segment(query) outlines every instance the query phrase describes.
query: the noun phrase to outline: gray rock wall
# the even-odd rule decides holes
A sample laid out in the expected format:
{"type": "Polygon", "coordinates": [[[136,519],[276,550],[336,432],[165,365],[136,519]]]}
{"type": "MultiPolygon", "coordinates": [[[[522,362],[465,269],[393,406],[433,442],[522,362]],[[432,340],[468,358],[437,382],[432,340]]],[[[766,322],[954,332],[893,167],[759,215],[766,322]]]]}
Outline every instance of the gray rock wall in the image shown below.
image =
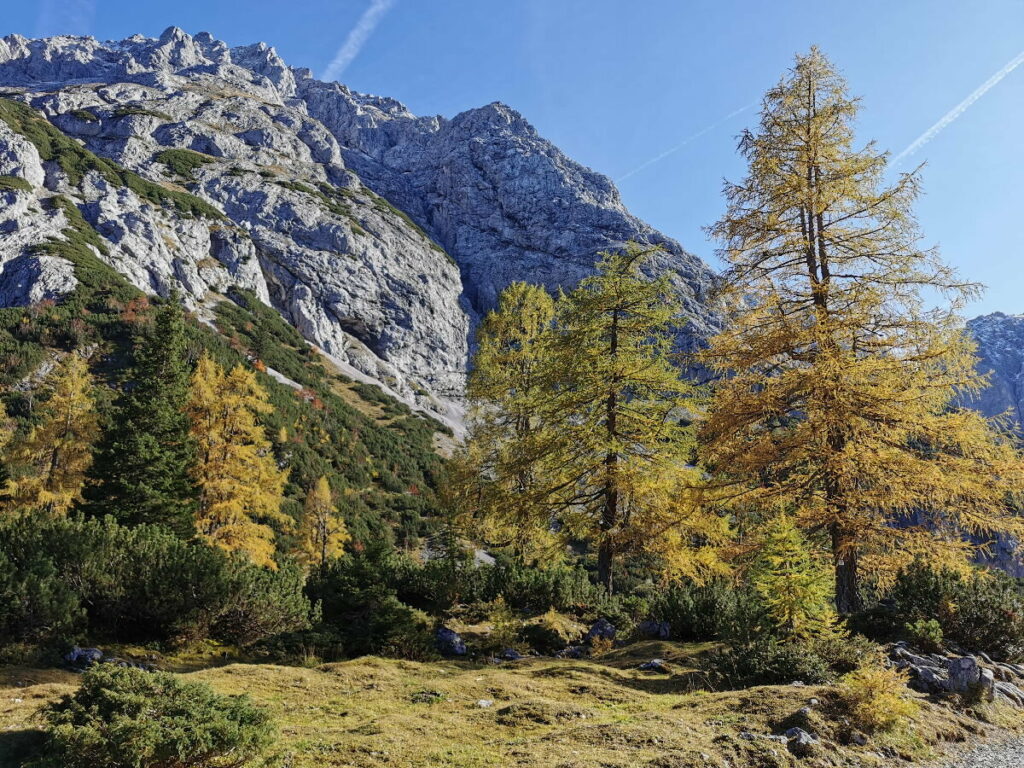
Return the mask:
{"type": "MultiPolygon", "coordinates": [[[[689,318],[683,341],[693,345],[715,326],[704,302],[713,275],[698,259],[627,212],[610,180],[570,160],[510,108],[496,103],[449,118],[417,118],[395,100],[354,93],[339,84],[318,82],[305,70],[293,70],[265,43],[232,48],[204,33],[193,36],[171,27],[156,40],[138,36],[111,42],[69,36],[32,40],[14,35],[0,39],[0,89],[40,110],[55,125],[93,151],[161,184],[188,190],[224,211],[229,221],[215,225],[155,206],[93,174],[75,186],[52,163],[42,164],[20,136],[0,131],[0,168],[32,180],[37,204],[54,191],[69,195],[109,245],[108,261],[142,289],[163,294],[178,286],[195,307],[237,285],[248,288],[273,305],[311,341],[345,363],[407,395],[458,396],[463,384],[472,327],[508,283],[520,279],[569,288],[592,271],[597,251],[633,240],[662,244],[666,252],[655,268],[672,270],[689,318]],[[181,176],[159,161],[159,152],[171,148],[203,153],[206,163],[181,176]]],[[[2,247],[3,304],[21,303],[71,290],[74,278],[69,268],[28,255],[30,242],[53,235],[61,223],[27,210],[34,205],[21,193],[4,192],[0,212],[12,234],[2,247]]]]}

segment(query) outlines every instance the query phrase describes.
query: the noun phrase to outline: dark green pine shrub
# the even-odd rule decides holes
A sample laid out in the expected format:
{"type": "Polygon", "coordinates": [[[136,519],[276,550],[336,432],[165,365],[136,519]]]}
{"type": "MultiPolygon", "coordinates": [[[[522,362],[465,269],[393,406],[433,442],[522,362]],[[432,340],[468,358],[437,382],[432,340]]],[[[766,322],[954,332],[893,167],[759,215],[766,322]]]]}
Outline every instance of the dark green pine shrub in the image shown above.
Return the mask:
{"type": "Polygon", "coordinates": [[[797,681],[807,684],[821,684],[834,682],[839,677],[856,669],[864,659],[877,652],[878,648],[872,641],[855,634],[834,633],[815,638],[792,639],[785,641],[766,635],[724,647],[702,657],[701,668],[711,686],[717,690],[738,689],[761,685],[785,685],[797,681]]]}
{"type": "Polygon", "coordinates": [[[39,759],[29,764],[37,768],[239,768],[255,765],[275,741],[275,729],[270,714],[252,704],[246,696],[221,696],[203,683],[187,682],[171,674],[101,664],[83,674],[81,688],[44,709],[47,736],[39,759]]]}
{"type": "MultiPolygon", "coordinates": [[[[395,656],[406,658],[430,658],[433,654],[433,638],[427,616],[399,600],[391,567],[400,566],[404,557],[378,545],[367,554],[353,553],[311,574],[307,586],[307,595],[321,609],[320,637],[329,637],[334,648],[350,656],[371,654],[395,656]]],[[[330,652],[317,647],[317,655],[327,658],[330,652]]]]}
{"type": "Polygon", "coordinates": [[[294,565],[270,571],[202,543],[184,541],[163,527],[145,525],[128,528],[109,519],[25,517],[0,523],[0,642],[33,642],[53,645],[86,638],[91,642],[113,641],[180,645],[209,638],[245,645],[278,633],[306,629],[312,607],[303,595],[303,577],[294,565]]]}
{"type": "Polygon", "coordinates": [[[735,635],[734,628],[750,619],[751,609],[740,604],[744,601],[751,602],[751,596],[737,589],[735,585],[725,580],[716,580],[702,586],[689,583],[675,583],[651,596],[650,619],[670,622],[672,639],[684,641],[701,641],[716,640],[735,635]]]}
{"type": "Polygon", "coordinates": [[[932,639],[941,638],[941,642],[954,644],[969,652],[984,652],[1000,660],[1012,660],[1024,657],[1024,581],[1015,579],[1000,571],[978,571],[968,576],[947,570],[937,571],[919,561],[906,568],[898,575],[894,585],[879,605],[854,617],[851,624],[861,632],[881,641],[906,640],[913,642],[921,639],[918,629],[934,619],[939,631],[931,630],[932,639]]]}
{"type": "Polygon", "coordinates": [[[184,539],[194,535],[195,486],[190,475],[195,452],[186,409],[192,367],[188,345],[186,316],[178,295],[173,294],[157,308],[150,328],[143,331],[133,345],[131,376],[133,386],[121,395],[95,452],[96,456],[85,491],[85,510],[97,516],[111,515],[124,525],[151,523],[165,525],[184,539]]]}

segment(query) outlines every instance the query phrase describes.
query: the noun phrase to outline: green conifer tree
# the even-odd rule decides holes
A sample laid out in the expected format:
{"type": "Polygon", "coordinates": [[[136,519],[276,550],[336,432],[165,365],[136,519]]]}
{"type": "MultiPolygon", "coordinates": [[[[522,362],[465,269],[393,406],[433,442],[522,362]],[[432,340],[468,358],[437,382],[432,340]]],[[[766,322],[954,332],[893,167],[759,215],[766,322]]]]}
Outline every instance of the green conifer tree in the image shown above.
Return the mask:
{"type": "Polygon", "coordinates": [[[189,434],[190,424],[186,411],[189,393],[190,362],[188,358],[184,311],[177,296],[173,295],[156,310],[152,332],[136,342],[131,385],[116,408],[96,465],[93,480],[87,493],[87,509],[94,514],[112,514],[123,524],[163,524],[185,538],[193,535],[197,493],[191,471],[195,454],[194,442],[189,434]]]}
{"type": "Polygon", "coordinates": [[[833,605],[834,594],[831,571],[826,564],[814,556],[807,541],[791,517],[782,515],[769,521],[763,531],[763,539],[749,573],[750,583],[764,606],[775,633],[786,639],[800,638],[827,632],[835,626],[836,616],[833,605]]]}

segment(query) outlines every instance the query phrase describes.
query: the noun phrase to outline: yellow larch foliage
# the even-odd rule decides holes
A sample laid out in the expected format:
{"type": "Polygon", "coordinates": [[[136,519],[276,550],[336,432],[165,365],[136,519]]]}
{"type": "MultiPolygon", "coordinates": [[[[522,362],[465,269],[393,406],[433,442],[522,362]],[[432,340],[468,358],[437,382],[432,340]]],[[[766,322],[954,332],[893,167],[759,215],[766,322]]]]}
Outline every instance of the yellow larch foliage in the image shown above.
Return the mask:
{"type": "Polygon", "coordinates": [[[344,555],[344,546],[351,538],[343,520],[338,514],[329,482],[326,476],[321,476],[309,490],[306,495],[301,526],[301,559],[309,565],[322,568],[329,560],[344,555]]]}
{"type": "Polygon", "coordinates": [[[9,486],[7,507],[15,511],[40,511],[62,515],[75,503],[80,500],[87,470],[91,467],[93,445],[99,434],[99,421],[93,397],[93,383],[86,361],[78,354],[68,354],[51,372],[46,385],[50,397],[38,407],[38,421],[23,440],[13,445],[8,457],[16,472],[9,486]]]}
{"type": "Polygon", "coordinates": [[[279,469],[259,417],[271,410],[266,393],[256,380],[255,374],[239,365],[227,372],[204,353],[193,373],[188,410],[192,425],[191,431],[198,448],[194,476],[200,493],[195,528],[200,537],[225,550],[242,552],[257,564],[274,568],[275,534],[272,524],[287,530],[292,520],[280,510],[288,470],[279,469]]]}
{"type": "Polygon", "coordinates": [[[838,608],[844,613],[858,608],[861,572],[869,569],[882,579],[922,554],[937,565],[965,565],[968,546],[963,535],[1024,534],[1024,526],[1009,501],[1010,494],[1024,486],[1024,465],[1010,438],[976,412],[957,406],[957,396],[985,387],[957,310],[973,291],[931,250],[922,250],[911,206],[920,191],[917,172],[901,174],[891,186],[883,186],[887,155],[870,144],[856,149],[852,129],[859,102],[847,95],[845,82],[819,50],[813,48],[764,99],[758,130],[742,134],[740,149],[750,166],[743,183],[726,185],[728,211],[710,231],[725,244],[721,253],[730,265],[724,287],[729,323],[712,341],[703,361],[720,375],[702,435],[705,464],[716,473],[721,498],[737,511],[748,510],[762,516],[792,509],[801,527],[831,534],[838,608]]]}
{"type": "Polygon", "coordinates": [[[478,508],[495,535],[518,544],[531,543],[537,556],[573,538],[589,542],[597,552],[600,583],[612,590],[614,565],[624,557],[644,553],[657,556],[669,577],[701,578],[724,570],[719,548],[730,536],[726,519],[698,501],[699,475],[691,464],[694,434],[688,423],[697,404],[696,391],[672,360],[673,328],[680,321],[681,307],[667,275],[647,275],[658,250],[630,243],[620,251],[599,254],[596,272],[570,293],[552,300],[541,287],[515,283],[503,292],[498,307],[481,326],[478,351],[470,378],[470,438],[452,476],[471,481],[460,502],[478,508]]]}

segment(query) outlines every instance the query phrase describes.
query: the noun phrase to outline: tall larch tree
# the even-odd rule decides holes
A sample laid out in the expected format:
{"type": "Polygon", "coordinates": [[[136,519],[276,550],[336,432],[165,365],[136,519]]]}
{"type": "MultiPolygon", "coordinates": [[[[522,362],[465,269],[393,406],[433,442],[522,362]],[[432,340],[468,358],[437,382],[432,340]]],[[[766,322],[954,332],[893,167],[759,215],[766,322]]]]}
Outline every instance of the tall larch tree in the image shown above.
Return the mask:
{"type": "Polygon", "coordinates": [[[467,384],[469,436],[463,451],[450,462],[448,487],[462,489],[462,497],[452,503],[475,511],[488,541],[511,545],[523,559],[558,559],[561,540],[552,534],[552,511],[548,506],[550,488],[545,476],[545,464],[557,451],[558,437],[548,416],[553,392],[551,345],[556,301],[542,286],[519,282],[508,285],[499,296],[498,306],[485,317],[478,330],[477,349],[467,384]]]}
{"type": "Polygon", "coordinates": [[[688,421],[694,402],[694,390],[671,360],[674,327],[680,320],[680,306],[666,275],[652,280],[642,272],[653,251],[632,244],[621,251],[601,254],[596,273],[557,301],[549,324],[547,303],[522,286],[512,286],[485,327],[469,388],[475,413],[481,413],[485,428],[475,429],[466,454],[483,456],[477,476],[485,502],[496,488],[498,504],[485,503],[500,525],[513,526],[520,537],[584,539],[597,549],[598,579],[610,592],[613,588],[613,566],[622,556],[642,552],[660,555],[669,574],[698,578],[721,566],[714,546],[726,535],[723,519],[698,506],[690,490],[696,479],[689,462],[693,443],[688,421]]]}
{"type": "Polygon", "coordinates": [[[313,567],[323,569],[330,560],[341,556],[344,552],[344,546],[351,538],[343,520],[339,515],[327,476],[321,476],[308,491],[305,499],[300,531],[301,560],[313,567]]]}
{"type": "Polygon", "coordinates": [[[979,414],[956,406],[956,397],[985,386],[956,310],[977,288],[961,281],[933,250],[923,249],[911,207],[920,190],[918,172],[900,174],[892,185],[884,184],[887,156],[872,144],[855,148],[853,128],[859,102],[848,95],[846,83],[820,51],[812,48],[764,98],[758,129],[743,134],[738,147],[750,166],[744,182],[725,185],[727,214],[709,230],[725,245],[720,254],[729,263],[724,290],[730,321],[702,359],[721,376],[703,431],[706,464],[718,474],[721,493],[734,507],[764,514],[793,509],[800,527],[830,535],[839,611],[849,612],[859,608],[861,575],[866,568],[882,576],[921,554],[938,563],[965,563],[965,532],[983,537],[996,532],[1022,533],[1021,521],[1007,504],[1009,492],[1022,486],[1022,464],[1010,441],[979,414]]]}
{"type": "Polygon", "coordinates": [[[70,353],[50,373],[47,383],[49,397],[37,407],[38,421],[23,440],[15,441],[10,457],[16,472],[10,485],[7,506],[16,511],[34,511],[62,515],[80,499],[87,472],[92,462],[93,446],[99,435],[99,421],[93,396],[93,382],[86,361],[78,354],[70,353]]]}
{"type": "Polygon", "coordinates": [[[191,370],[185,328],[185,314],[177,296],[173,295],[156,310],[152,331],[135,343],[135,364],[131,372],[129,387],[115,411],[93,470],[93,478],[85,493],[87,509],[97,514],[111,514],[124,524],[162,524],[186,539],[193,535],[197,491],[191,470],[196,451],[186,410],[191,370]]]}
{"type": "Polygon", "coordinates": [[[275,525],[286,530],[293,521],[280,510],[287,471],[279,468],[259,417],[271,410],[267,396],[252,372],[239,365],[227,372],[205,354],[200,359],[192,376],[187,412],[190,419],[192,436],[196,444],[194,479],[199,491],[195,528],[199,537],[228,551],[241,551],[257,564],[274,567],[275,525]]]}

